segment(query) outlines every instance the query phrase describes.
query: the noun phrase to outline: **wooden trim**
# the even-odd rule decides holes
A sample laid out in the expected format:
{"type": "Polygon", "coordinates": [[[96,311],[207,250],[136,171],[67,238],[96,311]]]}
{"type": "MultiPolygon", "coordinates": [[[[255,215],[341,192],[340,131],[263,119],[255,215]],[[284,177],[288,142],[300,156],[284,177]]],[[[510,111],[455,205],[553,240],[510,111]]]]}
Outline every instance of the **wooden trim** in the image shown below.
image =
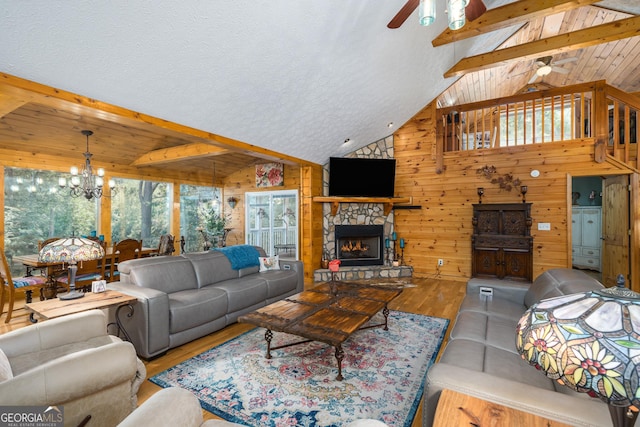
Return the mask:
{"type": "Polygon", "coordinates": [[[640,174],[637,172],[630,176],[630,185],[631,189],[630,200],[630,272],[630,279],[629,288],[636,292],[640,292],[640,174]]]}
{"type": "Polygon", "coordinates": [[[519,94],[488,100],[441,108],[437,108],[437,116],[445,115],[453,111],[468,111],[486,108],[494,108],[499,105],[538,99],[550,97],[565,94],[588,92],[593,91],[598,83],[606,84],[603,79],[598,81],[538,91],[519,94]]]}
{"type": "Polygon", "coordinates": [[[465,26],[461,29],[453,31],[448,28],[439,35],[432,41],[432,45],[435,47],[484,34],[520,23],[524,23],[530,20],[550,15],[568,11],[580,7],[597,3],[598,0],[521,0],[503,6],[488,10],[476,20],[467,22],[465,26]]]}
{"type": "Polygon", "coordinates": [[[384,205],[384,215],[388,215],[395,204],[412,204],[412,197],[333,197],[317,196],[313,198],[313,202],[324,203],[331,203],[331,214],[335,216],[339,208],[340,203],[379,203],[384,205]]]}
{"type": "Polygon", "coordinates": [[[69,104],[73,105],[74,110],[81,114],[126,125],[133,122],[137,124],[143,123],[170,131],[199,138],[210,141],[215,145],[222,146],[231,150],[250,154],[264,159],[299,165],[308,165],[313,163],[308,161],[212,133],[172,122],[76,94],[4,73],[0,73],[0,84],[2,93],[20,100],[35,102],[57,108],[69,108],[69,104]]]}
{"type": "Polygon", "coordinates": [[[636,36],[640,27],[640,15],[615,21],[535,41],[464,58],[443,74],[445,78],[460,76],[469,72],[484,70],[494,67],[507,64],[515,60],[534,59],[541,56],[557,54],[636,36]]]}

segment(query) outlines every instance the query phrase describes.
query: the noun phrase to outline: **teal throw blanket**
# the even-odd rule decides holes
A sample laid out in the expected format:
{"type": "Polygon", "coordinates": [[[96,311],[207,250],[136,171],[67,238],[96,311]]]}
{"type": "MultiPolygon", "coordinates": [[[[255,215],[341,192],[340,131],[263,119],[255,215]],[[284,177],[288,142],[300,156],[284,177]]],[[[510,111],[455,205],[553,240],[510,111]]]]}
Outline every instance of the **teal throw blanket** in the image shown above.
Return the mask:
{"type": "Polygon", "coordinates": [[[230,261],[232,269],[237,270],[248,267],[259,266],[259,259],[260,253],[254,246],[248,245],[236,245],[225,247],[213,249],[222,252],[230,261]]]}

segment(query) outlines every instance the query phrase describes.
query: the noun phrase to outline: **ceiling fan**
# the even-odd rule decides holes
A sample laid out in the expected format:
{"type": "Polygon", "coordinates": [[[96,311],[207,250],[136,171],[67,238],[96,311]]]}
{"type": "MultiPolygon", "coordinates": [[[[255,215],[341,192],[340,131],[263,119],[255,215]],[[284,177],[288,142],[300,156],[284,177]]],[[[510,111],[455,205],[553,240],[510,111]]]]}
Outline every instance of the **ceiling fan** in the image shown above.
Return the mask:
{"type": "Polygon", "coordinates": [[[529,81],[528,84],[534,83],[537,79],[548,75],[552,72],[557,72],[563,74],[568,74],[570,70],[557,66],[566,63],[577,61],[577,57],[572,57],[553,62],[552,61],[552,56],[547,56],[536,59],[535,64],[536,68],[537,67],[534,74],[529,81]]]}
{"type": "MultiPolygon", "coordinates": [[[[405,4],[388,24],[387,27],[393,29],[399,28],[418,6],[420,4],[420,0],[408,0],[405,4]]],[[[472,21],[476,19],[486,11],[486,7],[482,0],[468,0],[468,3],[465,9],[466,20],[472,21]]]]}

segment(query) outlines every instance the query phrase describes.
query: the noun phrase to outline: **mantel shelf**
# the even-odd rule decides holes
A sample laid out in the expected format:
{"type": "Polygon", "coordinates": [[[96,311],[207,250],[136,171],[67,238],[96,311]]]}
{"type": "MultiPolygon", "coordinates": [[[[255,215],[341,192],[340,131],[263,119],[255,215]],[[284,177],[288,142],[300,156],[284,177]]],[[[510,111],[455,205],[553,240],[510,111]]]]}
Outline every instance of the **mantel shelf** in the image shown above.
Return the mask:
{"type": "Polygon", "coordinates": [[[384,205],[384,214],[388,215],[395,204],[412,204],[412,197],[353,197],[323,196],[316,196],[312,198],[314,202],[327,203],[331,203],[331,214],[335,216],[338,210],[340,203],[380,203],[384,205]]]}

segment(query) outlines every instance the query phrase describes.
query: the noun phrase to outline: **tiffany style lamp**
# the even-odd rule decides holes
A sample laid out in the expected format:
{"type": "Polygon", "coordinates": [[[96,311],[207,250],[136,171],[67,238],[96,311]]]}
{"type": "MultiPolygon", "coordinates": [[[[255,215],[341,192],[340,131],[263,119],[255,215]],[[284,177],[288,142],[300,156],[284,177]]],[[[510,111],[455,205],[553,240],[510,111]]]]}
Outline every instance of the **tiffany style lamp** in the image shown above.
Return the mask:
{"type": "Polygon", "coordinates": [[[49,263],[69,263],[69,276],[70,292],[58,296],[62,300],[69,300],[83,297],[84,293],[75,290],[75,280],[77,269],[77,262],[82,261],[88,261],[102,258],[105,255],[103,247],[97,242],[89,239],[76,237],[70,237],[57,240],[46,245],[39,251],[39,261],[49,263]]]}
{"type": "Polygon", "coordinates": [[[640,294],[624,288],[624,277],[620,274],[616,287],[568,295],[542,300],[528,309],[519,321],[516,332],[516,347],[523,359],[551,378],[578,392],[584,392],[600,399],[608,404],[614,426],[633,426],[638,414],[637,410],[640,406],[640,294]]]}

